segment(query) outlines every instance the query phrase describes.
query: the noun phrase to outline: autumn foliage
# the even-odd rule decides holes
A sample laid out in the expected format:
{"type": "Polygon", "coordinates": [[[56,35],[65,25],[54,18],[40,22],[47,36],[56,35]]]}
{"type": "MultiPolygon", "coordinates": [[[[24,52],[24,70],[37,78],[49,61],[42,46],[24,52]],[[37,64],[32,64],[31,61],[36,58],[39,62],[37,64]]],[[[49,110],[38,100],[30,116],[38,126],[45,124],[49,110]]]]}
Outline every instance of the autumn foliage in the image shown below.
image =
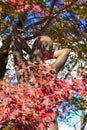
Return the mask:
{"type": "MultiPolygon", "coordinates": [[[[57,77],[54,70],[48,71],[48,68],[44,65],[33,64],[29,64],[26,66],[18,62],[15,68],[19,74],[19,83],[13,86],[8,80],[10,79],[6,77],[6,80],[0,81],[0,129],[3,130],[40,130],[47,129],[54,120],[56,116],[63,117],[64,112],[68,112],[71,110],[78,110],[79,101],[74,99],[80,99],[85,102],[87,107],[87,74],[85,69],[77,71],[78,75],[86,78],[79,79],[73,78],[71,76],[69,80],[59,79],[57,77]],[[64,102],[68,102],[69,105],[63,105],[64,102]],[[57,112],[58,107],[63,110],[57,112]],[[69,102],[72,103],[73,104],[69,104],[69,102]]],[[[38,1],[32,0],[18,0],[1,0],[2,2],[0,8],[1,16],[0,14],[1,20],[1,34],[5,34],[6,29],[13,27],[12,35],[9,39],[4,45],[6,45],[14,39],[19,39],[14,35],[20,35],[23,41],[18,43],[20,48],[20,44],[24,42],[22,37],[24,32],[25,35],[28,32],[29,35],[29,30],[33,30],[33,32],[30,31],[30,34],[35,34],[33,35],[38,36],[46,33],[58,41],[58,46],[62,46],[59,48],[69,47],[78,54],[81,60],[81,52],[87,53],[86,48],[87,39],[86,26],[83,21],[80,27],[80,19],[86,19],[85,13],[87,9],[86,7],[86,3],[84,0],[82,5],[83,6],[79,5],[79,0],[67,1],[69,0],[62,1],[60,4],[55,1],[51,3],[51,6],[49,6],[42,0],[36,0],[38,1]],[[30,24],[30,27],[24,29],[25,22],[30,22],[32,18],[28,18],[30,21],[23,19],[25,15],[29,13],[36,17],[35,13],[36,14],[40,14],[40,17],[38,17],[38,22],[30,24]],[[17,15],[19,22],[22,22],[23,26],[13,26],[12,22],[17,15]],[[4,18],[8,15],[10,19],[5,24],[4,18]],[[80,28],[81,26],[85,32],[81,31],[80,28]],[[81,40],[84,44],[80,44],[81,40]],[[67,16],[66,13],[64,13],[67,12],[67,16]]],[[[2,50],[0,52],[0,58],[1,70],[3,67],[2,61],[4,61],[1,54],[2,50]]],[[[77,62],[77,58],[73,57],[72,63],[77,62]]],[[[53,58],[51,57],[47,54],[49,58],[53,58]]],[[[46,58],[42,59],[46,61],[46,58]]],[[[6,58],[4,64],[7,60],[6,58]]],[[[24,43],[27,44],[27,41],[24,43]]],[[[47,0],[50,1],[52,0],[47,0]]],[[[6,30],[9,31],[11,30],[6,30]]],[[[71,67],[71,62],[70,65],[71,67]]]]}
{"type": "Polygon", "coordinates": [[[26,1],[22,0],[6,0],[2,2],[6,2],[11,5],[12,9],[16,12],[28,12],[35,13],[39,13],[43,15],[48,15],[46,10],[45,12],[43,8],[41,5],[42,4],[38,4],[34,2],[29,1],[31,0],[26,1]]]}
{"type": "MultiPolygon", "coordinates": [[[[31,130],[43,130],[43,128],[48,128],[50,124],[55,118],[56,114],[56,110],[58,106],[57,104],[61,104],[65,101],[68,101],[73,99],[71,98],[75,95],[76,97],[76,94],[84,98],[85,95],[87,95],[87,79],[78,80],[72,78],[72,82],[60,79],[57,78],[57,76],[53,70],[49,72],[47,71],[46,66],[42,66],[37,64],[33,64],[34,67],[29,69],[25,68],[24,72],[28,71],[27,72],[27,76],[22,78],[26,78],[30,82],[26,83],[26,79],[25,79],[25,83],[24,83],[13,85],[4,81],[0,81],[0,123],[0,127],[4,129],[5,128],[11,127],[16,130],[24,130],[22,129],[31,130]],[[33,84],[28,78],[31,78],[30,77],[31,73],[33,74],[34,78],[33,84]]],[[[23,72],[22,68],[21,70],[21,74],[23,72]]],[[[59,116],[61,116],[60,114],[59,112],[59,116]]]]}

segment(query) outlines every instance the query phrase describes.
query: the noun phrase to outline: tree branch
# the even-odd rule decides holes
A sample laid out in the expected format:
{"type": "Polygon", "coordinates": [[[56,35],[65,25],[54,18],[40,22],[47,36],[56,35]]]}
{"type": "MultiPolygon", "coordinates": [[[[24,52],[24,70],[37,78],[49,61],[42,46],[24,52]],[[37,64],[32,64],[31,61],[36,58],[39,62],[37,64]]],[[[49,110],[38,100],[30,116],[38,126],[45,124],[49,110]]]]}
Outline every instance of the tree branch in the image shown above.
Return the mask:
{"type": "Polygon", "coordinates": [[[56,18],[56,17],[58,14],[59,13],[62,11],[64,11],[64,10],[69,8],[78,0],[74,0],[73,2],[66,6],[61,9],[57,10],[51,15],[50,15],[48,20],[42,28],[41,27],[41,32],[45,30],[49,25],[54,18],[56,18]]]}
{"type": "Polygon", "coordinates": [[[18,35],[18,39],[19,38],[21,42],[20,43],[22,47],[22,49],[28,53],[30,56],[32,54],[32,50],[31,49],[27,44],[25,39],[20,36],[22,35],[18,35]]]}
{"type": "Polygon", "coordinates": [[[51,14],[54,8],[54,4],[55,5],[57,0],[53,0],[51,6],[50,10],[50,14],[51,14]]]}

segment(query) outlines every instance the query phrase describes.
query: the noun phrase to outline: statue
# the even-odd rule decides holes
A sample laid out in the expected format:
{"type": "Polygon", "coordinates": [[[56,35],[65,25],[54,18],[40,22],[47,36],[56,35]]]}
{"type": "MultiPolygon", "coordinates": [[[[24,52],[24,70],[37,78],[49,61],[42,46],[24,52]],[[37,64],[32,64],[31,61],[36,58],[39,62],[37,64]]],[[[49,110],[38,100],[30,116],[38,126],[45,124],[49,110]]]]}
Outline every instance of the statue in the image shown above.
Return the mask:
{"type": "Polygon", "coordinates": [[[70,51],[71,50],[67,48],[55,51],[53,48],[53,43],[52,39],[48,36],[39,36],[35,41],[32,47],[32,54],[30,58],[30,59],[33,63],[35,61],[41,64],[44,63],[45,60],[52,59],[56,59],[56,61],[52,64],[48,66],[48,69],[55,69],[56,73],[58,73],[64,65],[69,55],[70,51]]]}

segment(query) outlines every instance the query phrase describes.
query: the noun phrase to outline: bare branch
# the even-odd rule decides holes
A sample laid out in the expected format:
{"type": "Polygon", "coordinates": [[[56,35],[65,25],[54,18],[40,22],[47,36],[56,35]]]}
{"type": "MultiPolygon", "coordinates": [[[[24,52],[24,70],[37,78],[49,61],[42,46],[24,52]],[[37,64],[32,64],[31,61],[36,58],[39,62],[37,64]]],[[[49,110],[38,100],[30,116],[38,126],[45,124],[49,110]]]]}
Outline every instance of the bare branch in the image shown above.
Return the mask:
{"type": "Polygon", "coordinates": [[[57,0],[53,0],[52,5],[51,3],[50,14],[51,14],[54,8],[54,4],[55,5],[57,0]]]}

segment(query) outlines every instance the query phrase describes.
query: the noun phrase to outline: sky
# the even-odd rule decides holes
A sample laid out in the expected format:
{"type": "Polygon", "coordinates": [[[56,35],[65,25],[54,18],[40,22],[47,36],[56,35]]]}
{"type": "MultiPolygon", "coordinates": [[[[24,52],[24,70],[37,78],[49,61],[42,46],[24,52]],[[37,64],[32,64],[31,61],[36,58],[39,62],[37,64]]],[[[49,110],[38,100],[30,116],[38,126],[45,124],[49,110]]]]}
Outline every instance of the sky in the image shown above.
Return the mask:
{"type": "MultiPolygon", "coordinates": [[[[59,125],[59,130],[74,130],[74,128],[72,127],[70,127],[64,123],[63,123],[59,125]]],[[[87,127],[84,129],[87,130],[87,127]]],[[[79,129],[80,128],[76,129],[79,130],[79,129]]]]}
{"type": "Polygon", "coordinates": [[[2,46],[2,41],[0,36],[0,49],[2,46]]]}
{"type": "Polygon", "coordinates": [[[70,127],[64,123],[63,123],[59,125],[59,130],[75,130],[71,127],[70,127]]]}

